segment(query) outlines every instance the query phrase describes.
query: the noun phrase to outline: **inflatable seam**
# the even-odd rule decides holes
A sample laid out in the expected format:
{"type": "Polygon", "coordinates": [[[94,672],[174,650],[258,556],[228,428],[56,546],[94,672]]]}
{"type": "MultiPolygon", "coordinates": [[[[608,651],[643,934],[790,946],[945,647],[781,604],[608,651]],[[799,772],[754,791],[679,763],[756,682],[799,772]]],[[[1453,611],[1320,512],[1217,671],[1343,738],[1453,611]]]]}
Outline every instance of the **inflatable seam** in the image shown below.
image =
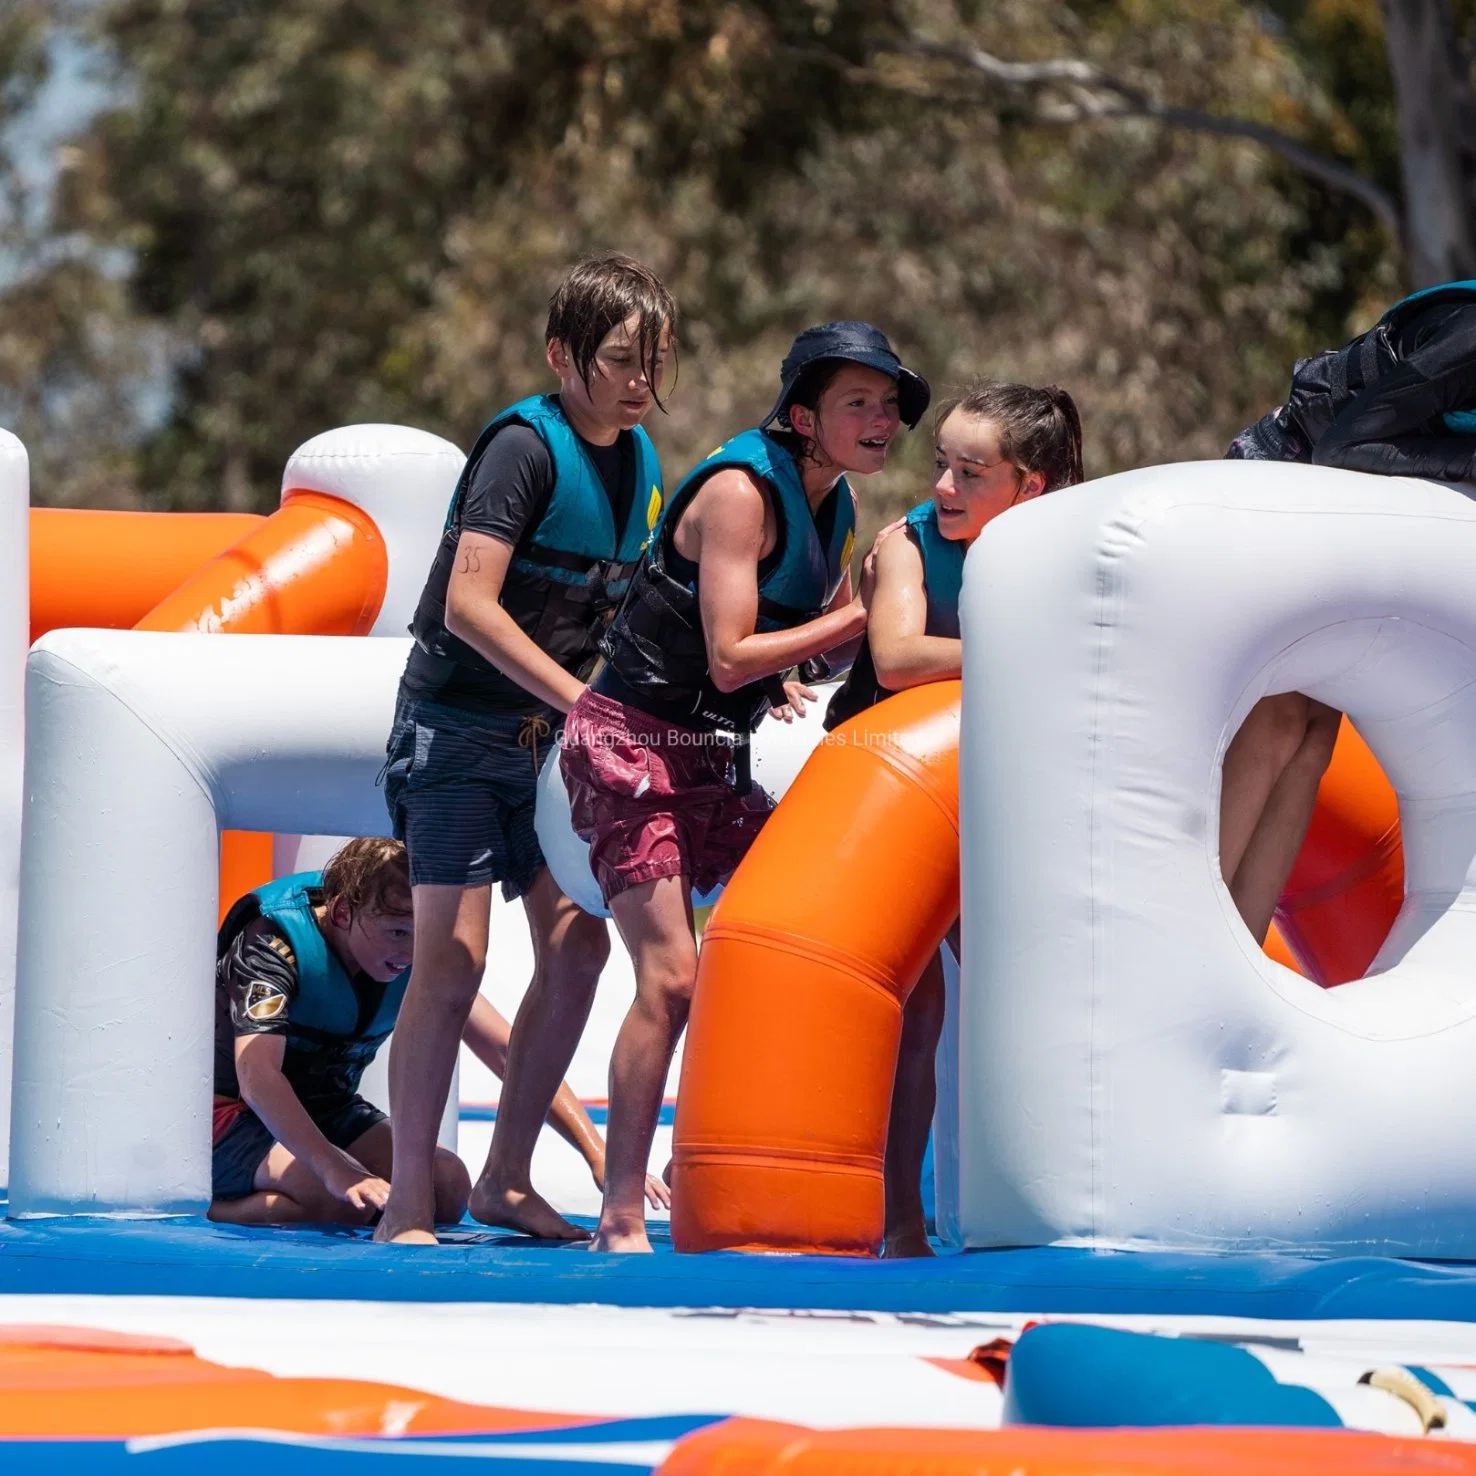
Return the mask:
{"type": "Polygon", "coordinates": [[[713,922],[704,931],[704,943],[726,940],[753,944],[834,968],[895,1002],[898,996],[887,986],[885,972],[868,965],[867,961],[861,957],[791,933],[751,926],[713,922]]]}
{"type": "Polygon", "coordinates": [[[800,1172],[835,1171],[869,1179],[881,1171],[884,1156],[877,1154],[842,1153],[827,1149],[822,1155],[812,1144],[800,1144],[793,1147],[770,1146],[732,1147],[720,1142],[707,1143],[684,1143],[676,1155],[681,1166],[690,1168],[694,1163],[710,1161],[724,1165],[749,1164],[758,1167],[792,1168],[800,1172]]]}
{"type": "Polygon", "coordinates": [[[895,743],[868,749],[886,766],[926,797],[942,814],[955,834],[959,834],[959,817],[957,803],[950,804],[945,794],[940,794],[939,787],[933,781],[931,771],[916,757],[895,743]]]}

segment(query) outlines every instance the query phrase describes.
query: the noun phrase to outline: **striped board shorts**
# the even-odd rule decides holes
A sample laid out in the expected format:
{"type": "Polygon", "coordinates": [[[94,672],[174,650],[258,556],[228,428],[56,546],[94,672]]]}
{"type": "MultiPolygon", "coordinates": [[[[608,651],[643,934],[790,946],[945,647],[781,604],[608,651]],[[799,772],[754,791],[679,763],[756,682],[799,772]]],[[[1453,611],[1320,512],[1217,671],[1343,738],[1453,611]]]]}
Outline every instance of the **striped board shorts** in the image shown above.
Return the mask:
{"type": "Polygon", "coordinates": [[[478,712],[400,693],[381,777],[394,835],[407,846],[412,885],[480,886],[498,880],[508,901],[526,894],[545,862],[533,828],[539,766],[560,732],[564,716],[548,708],[532,715],[478,712]]]}

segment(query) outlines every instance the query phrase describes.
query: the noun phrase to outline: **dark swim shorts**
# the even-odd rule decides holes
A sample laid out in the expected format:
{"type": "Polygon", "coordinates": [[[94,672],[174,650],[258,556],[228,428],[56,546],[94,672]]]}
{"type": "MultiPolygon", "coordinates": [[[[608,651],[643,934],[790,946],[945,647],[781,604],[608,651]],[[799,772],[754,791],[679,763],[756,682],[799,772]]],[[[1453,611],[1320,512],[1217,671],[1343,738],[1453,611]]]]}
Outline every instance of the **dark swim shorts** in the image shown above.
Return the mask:
{"type": "MultiPolygon", "coordinates": [[[[212,1165],[212,1197],[224,1200],[239,1199],[255,1192],[254,1178],[259,1167],[276,1140],[271,1132],[243,1102],[217,1098],[214,1109],[212,1165]]],[[[385,1113],[357,1094],[326,1106],[315,1106],[310,1115],[329,1142],[345,1151],[377,1123],[388,1120],[385,1113]]]]}
{"type": "Polygon", "coordinates": [[[382,778],[394,835],[407,846],[412,885],[477,886],[500,880],[504,896],[511,901],[527,893],[545,862],[533,828],[539,766],[556,739],[563,716],[553,711],[532,716],[477,713],[402,694],[398,703],[382,778]]]}
{"type": "Polygon", "coordinates": [[[668,876],[687,875],[696,890],[704,893],[731,874],[754,841],[774,803],[760,787],[741,797],[732,783],[732,745],[714,735],[672,724],[587,689],[569,713],[561,759],[574,828],[590,845],[590,863],[605,901],[638,884],[668,876]]]}

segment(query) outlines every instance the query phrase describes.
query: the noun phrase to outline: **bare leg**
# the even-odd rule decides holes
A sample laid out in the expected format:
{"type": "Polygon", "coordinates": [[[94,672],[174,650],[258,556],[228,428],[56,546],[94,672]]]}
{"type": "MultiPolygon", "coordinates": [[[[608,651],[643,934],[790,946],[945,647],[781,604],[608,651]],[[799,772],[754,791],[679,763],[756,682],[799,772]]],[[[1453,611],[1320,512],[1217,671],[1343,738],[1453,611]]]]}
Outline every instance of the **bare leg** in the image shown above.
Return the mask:
{"type": "Polygon", "coordinates": [[[415,934],[411,976],[392,1041],[389,1076],[394,1135],[390,1198],[374,1235],[377,1242],[434,1243],[435,1203],[434,1169],[437,1133],[450,1085],[462,1032],[485,965],[490,907],[490,884],[468,888],[422,885],[413,888],[415,934]]]}
{"type": "Polygon", "coordinates": [[[935,1055],[944,1019],[944,985],[941,956],[936,952],[926,965],[904,1006],[902,1033],[892,1097],[885,1161],[886,1227],[883,1254],[889,1258],[932,1256],[927,1237],[921,1191],[921,1172],[936,1101],[935,1055]]]}
{"type": "Polygon", "coordinates": [[[1226,752],[1222,780],[1221,819],[1221,870],[1232,897],[1252,936],[1262,943],[1312,818],[1319,782],[1330,761],[1342,716],[1334,709],[1296,692],[1264,698],[1254,707],[1226,752]]]}
{"type": "MultiPolygon", "coordinates": [[[[466,1210],[470,1187],[470,1177],[461,1159],[446,1148],[438,1145],[435,1149],[432,1167],[436,1223],[454,1225],[460,1222],[466,1210]]],[[[346,1151],[372,1173],[392,1184],[393,1150],[392,1122],[384,1121],[374,1125],[352,1142],[346,1151]]]]}
{"type": "Polygon", "coordinates": [[[665,877],[633,887],[612,899],[611,912],[635,964],[636,997],[617,1037],[611,1060],[605,1194],[600,1222],[590,1248],[608,1251],[650,1251],[644,1216],[645,1183],[650,1152],[673,1052],[687,1019],[697,963],[688,877],[665,877]]]}
{"type": "Polygon", "coordinates": [[[588,915],[562,893],[545,867],[524,899],[534,945],[534,975],[520,1005],[510,1037],[504,1083],[488,1157],[472,1191],[470,1208],[473,1218],[541,1238],[567,1240],[586,1238],[585,1232],[559,1215],[531,1186],[531,1160],[538,1136],[558,1093],[589,1014],[598,980],[609,954],[609,933],[603,920],[588,915]]]}
{"type": "Polygon", "coordinates": [[[213,1201],[207,1215],[213,1222],[243,1225],[261,1225],[297,1223],[367,1224],[372,1214],[356,1209],[332,1195],[313,1171],[279,1143],[274,1143],[257,1169],[253,1181],[254,1192],[239,1199],[213,1201]]]}

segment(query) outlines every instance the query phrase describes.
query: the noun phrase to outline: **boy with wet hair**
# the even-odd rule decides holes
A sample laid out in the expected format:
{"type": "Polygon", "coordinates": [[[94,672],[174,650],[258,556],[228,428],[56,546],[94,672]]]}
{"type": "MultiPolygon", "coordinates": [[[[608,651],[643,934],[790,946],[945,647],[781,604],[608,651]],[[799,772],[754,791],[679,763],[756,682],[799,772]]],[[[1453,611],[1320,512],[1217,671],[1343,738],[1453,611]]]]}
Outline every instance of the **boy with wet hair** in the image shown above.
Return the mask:
{"type": "Polygon", "coordinates": [[[534,835],[537,774],[596,663],[599,639],[619,606],[663,501],[656,451],[639,424],[658,400],[676,329],[676,306],[658,277],[638,261],[613,253],[590,258],[572,270],[551,296],[545,354],[559,389],[517,402],[490,421],[468,457],[412,627],[415,640],[402,681],[385,772],[386,798],[395,832],[408,846],[416,926],[412,973],[389,1067],[396,1130],[393,1190],[376,1238],[423,1243],[432,1240],[434,1136],[462,1028],[485,966],[492,882],[524,904],[534,942],[534,973],[513,1029],[501,1106],[487,1162],[472,1193],[470,1211],[478,1220],[557,1240],[582,1237],[531,1186],[532,1147],[583,1028],[610,945],[604,922],[581,912],[553,883],[534,835]]]}
{"type": "MultiPolygon", "coordinates": [[[[393,839],[360,839],[349,842],[321,873],[303,873],[258,889],[237,901],[221,927],[217,971],[216,1082],[212,1219],[237,1223],[329,1222],[364,1223],[380,1210],[388,1197],[392,1144],[389,1120],[357,1093],[360,1077],[396,1020],[412,946],[413,921],[406,850],[393,839]]],[[[598,1187],[604,1188],[605,1144],[576,1097],[561,1082],[548,1121],[585,1159],[598,1187]]],[[[499,1077],[504,1075],[510,1027],[498,1011],[478,995],[462,1036],[469,1049],[499,1077]]],[[[438,1146],[434,1166],[437,1221],[456,1222],[464,1212],[470,1181],[459,1158],[438,1146]]]]}
{"type": "MultiPolygon", "coordinates": [[[[413,933],[408,867],[403,845],[388,839],[360,838],[345,844],[321,873],[303,873],[270,883],[237,900],[221,925],[217,948],[212,1219],[241,1225],[301,1221],[367,1223],[388,1198],[391,1137],[387,1116],[357,1093],[363,1072],[393,1027],[402,998],[413,933]]],[[[437,1148],[434,1172],[437,1219],[460,1220],[469,1190],[467,1172],[456,1155],[437,1148]]]]}

